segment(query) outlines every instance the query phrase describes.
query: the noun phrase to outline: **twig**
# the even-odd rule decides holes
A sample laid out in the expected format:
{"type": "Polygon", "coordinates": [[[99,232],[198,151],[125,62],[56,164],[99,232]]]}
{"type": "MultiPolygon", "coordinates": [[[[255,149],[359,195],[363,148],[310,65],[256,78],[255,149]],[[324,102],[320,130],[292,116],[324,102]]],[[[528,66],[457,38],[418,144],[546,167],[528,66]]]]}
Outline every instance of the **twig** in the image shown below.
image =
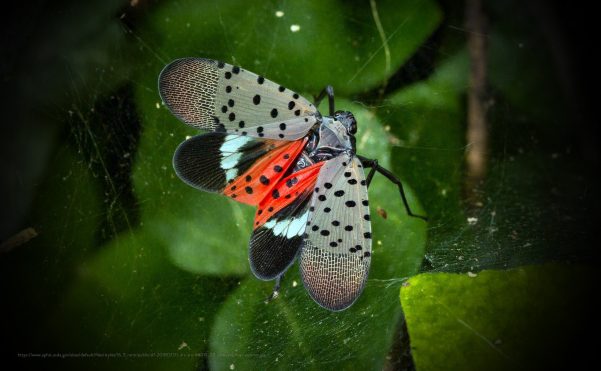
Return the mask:
{"type": "Polygon", "coordinates": [[[35,229],[31,227],[28,227],[20,232],[4,241],[0,245],[0,253],[5,253],[13,249],[26,243],[30,240],[34,238],[38,235],[35,229]]]}
{"type": "Polygon", "coordinates": [[[487,23],[483,9],[481,0],[466,0],[465,16],[466,20],[466,28],[471,32],[467,32],[469,54],[471,66],[469,79],[467,117],[467,128],[466,139],[470,146],[466,154],[466,169],[465,194],[468,201],[474,206],[478,206],[480,201],[477,189],[485,177],[487,169],[488,134],[486,92],[487,88],[487,37],[487,23]]]}

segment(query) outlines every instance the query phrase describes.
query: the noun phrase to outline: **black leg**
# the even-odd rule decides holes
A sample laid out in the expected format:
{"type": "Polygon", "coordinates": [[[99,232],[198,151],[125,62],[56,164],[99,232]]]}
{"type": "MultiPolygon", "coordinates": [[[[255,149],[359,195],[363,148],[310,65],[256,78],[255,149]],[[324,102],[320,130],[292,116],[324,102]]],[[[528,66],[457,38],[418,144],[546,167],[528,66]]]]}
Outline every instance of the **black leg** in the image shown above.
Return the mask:
{"type": "Polygon", "coordinates": [[[371,168],[371,169],[366,178],[366,183],[368,188],[376,171],[383,175],[393,183],[397,185],[401,197],[406,211],[409,216],[419,218],[427,222],[427,217],[415,214],[411,210],[408,203],[404,190],[402,183],[395,175],[388,170],[384,168],[379,165],[377,159],[368,159],[362,156],[358,156],[364,167],[365,168],[371,168]]]}
{"type": "Polygon", "coordinates": [[[273,289],[272,294],[266,299],[266,303],[271,301],[278,297],[281,284],[281,280],[283,276],[283,274],[282,274],[276,278],[276,282],[273,289]]]}
{"type": "Polygon", "coordinates": [[[329,116],[333,116],[335,112],[334,97],[334,90],[332,86],[329,85],[325,87],[315,99],[315,106],[318,107],[320,103],[326,95],[328,96],[329,108],[329,116]]]}
{"type": "Polygon", "coordinates": [[[378,164],[377,160],[371,160],[371,163],[367,165],[364,163],[363,163],[365,167],[367,167],[371,168],[366,178],[366,183],[367,187],[369,187],[373,177],[374,176],[377,169],[378,164]]]}
{"type": "Polygon", "coordinates": [[[368,159],[362,156],[357,155],[357,156],[360,160],[361,161],[364,168],[370,168],[370,172],[368,174],[366,178],[366,183],[367,187],[369,187],[373,177],[374,176],[378,166],[378,160],[376,159],[368,159]]]}

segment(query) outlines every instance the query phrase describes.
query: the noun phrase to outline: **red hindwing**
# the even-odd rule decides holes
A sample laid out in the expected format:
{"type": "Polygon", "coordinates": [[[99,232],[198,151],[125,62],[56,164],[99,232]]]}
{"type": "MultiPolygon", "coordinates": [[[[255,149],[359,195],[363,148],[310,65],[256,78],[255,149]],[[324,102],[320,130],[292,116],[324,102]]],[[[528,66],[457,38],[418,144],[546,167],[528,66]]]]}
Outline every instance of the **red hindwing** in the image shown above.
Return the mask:
{"type": "Polygon", "coordinates": [[[311,192],[315,184],[323,162],[318,162],[289,175],[285,178],[281,179],[268,195],[261,201],[255,214],[254,229],[258,228],[276,213],[291,203],[306,191],[311,192]]]}
{"type": "Polygon", "coordinates": [[[245,172],[233,180],[224,190],[223,194],[236,200],[237,201],[251,205],[258,205],[270,192],[293,163],[298,155],[306,145],[307,139],[287,142],[274,148],[258,160],[245,172]]]}

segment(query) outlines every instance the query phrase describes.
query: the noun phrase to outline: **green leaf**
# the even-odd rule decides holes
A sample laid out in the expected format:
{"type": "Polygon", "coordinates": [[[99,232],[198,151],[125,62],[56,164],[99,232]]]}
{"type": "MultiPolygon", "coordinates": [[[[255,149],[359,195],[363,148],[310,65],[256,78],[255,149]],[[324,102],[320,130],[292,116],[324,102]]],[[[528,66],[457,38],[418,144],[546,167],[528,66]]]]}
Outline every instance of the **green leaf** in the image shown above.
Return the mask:
{"type": "Polygon", "coordinates": [[[505,271],[482,271],[477,274],[451,274],[447,273],[421,274],[408,280],[399,291],[411,341],[411,350],[418,371],[451,369],[464,370],[498,370],[559,368],[563,365],[573,365],[591,346],[573,344],[581,338],[588,312],[592,311],[584,300],[594,273],[592,269],[579,265],[570,266],[555,264],[541,266],[531,266],[505,271]]]}
{"type": "MultiPolygon", "coordinates": [[[[329,367],[381,369],[392,343],[396,326],[401,314],[396,298],[396,291],[402,279],[417,272],[422,260],[426,234],[426,223],[421,220],[408,217],[403,207],[396,187],[385,179],[376,175],[370,188],[370,200],[374,241],[370,278],[363,294],[351,308],[339,313],[331,313],[314,303],[304,289],[296,266],[284,277],[280,297],[267,304],[263,302],[270,293],[273,283],[263,283],[252,277],[246,280],[230,297],[218,315],[211,336],[211,350],[210,365],[216,369],[232,367],[243,369],[253,368],[263,369],[272,367],[315,369],[322,368],[325,363],[329,367]],[[386,211],[387,219],[378,214],[378,209],[386,211]]],[[[358,153],[383,160],[382,164],[387,165],[389,153],[389,136],[372,113],[355,104],[339,99],[337,105],[353,112],[359,122],[358,153]]],[[[419,204],[408,187],[411,203],[416,211],[420,211],[419,204]]]]}
{"type": "Polygon", "coordinates": [[[385,106],[380,112],[385,118],[385,123],[390,127],[390,131],[397,139],[393,151],[395,169],[412,184],[420,184],[424,194],[424,203],[428,213],[434,216],[443,215],[449,208],[456,210],[460,187],[464,148],[461,100],[467,81],[468,60],[466,52],[462,51],[442,62],[436,71],[428,80],[414,84],[392,95],[387,101],[391,104],[385,106]]]}
{"type": "Polygon", "coordinates": [[[441,20],[441,11],[434,1],[414,0],[396,1],[392,0],[365,2],[349,5],[340,1],[323,1],[283,2],[278,4],[237,0],[201,3],[189,0],[164,3],[153,16],[144,34],[146,39],[157,39],[162,54],[167,60],[187,56],[207,57],[234,63],[298,91],[318,92],[327,84],[331,84],[343,95],[372,89],[391,76],[417,49],[433,32],[441,20]],[[384,35],[380,36],[371,3],[374,7],[384,35]]]}
{"type": "Polygon", "coordinates": [[[194,369],[206,357],[209,329],[217,309],[235,282],[227,279],[193,275],[165,263],[165,247],[144,229],[124,233],[102,248],[101,252],[80,267],[79,278],[67,293],[59,311],[52,315],[53,332],[62,334],[58,347],[61,351],[111,354],[115,356],[91,364],[84,358],[85,368],[106,369],[131,369],[133,363],[138,367],[153,370],[194,369]]]}

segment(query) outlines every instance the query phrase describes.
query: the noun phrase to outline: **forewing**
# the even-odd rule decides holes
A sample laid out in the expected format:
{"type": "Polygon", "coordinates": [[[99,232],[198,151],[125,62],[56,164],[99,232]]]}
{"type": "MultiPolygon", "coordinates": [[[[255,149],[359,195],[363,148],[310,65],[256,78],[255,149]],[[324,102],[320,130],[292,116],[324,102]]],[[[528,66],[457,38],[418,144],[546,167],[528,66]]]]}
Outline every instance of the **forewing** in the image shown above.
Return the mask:
{"type": "Polygon", "coordinates": [[[293,164],[298,155],[304,147],[306,140],[288,141],[268,140],[222,133],[207,133],[190,138],[180,144],[174,156],[173,162],[177,175],[188,184],[206,191],[222,193],[240,202],[256,205],[265,197],[293,164]]]}
{"type": "Polygon", "coordinates": [[[187,124],[197,128],[253,136],[251,137],[285,140],[295,140],[303,137],[317,121],[315,115],[318,111],[310,102],[297,93],[242,68],[214,60],[199,58],[185,58],[176,60],[165,67],[159,76],[159,91],[162,99],[173,114],[187,124]]]}
{"type": "Polygon", "coordinates": [[[307,236],[300,254],[300,265],[301,275],[305,286],[310,295],[317,303],[326,308],[334,311],[346,309],[356,300],[362,291],[368,276],[371,253],[371,231],[367,189],[364,172],[360,161],[354,156],[343,154],[329,161],[321,168],[311,201],[311,210],[306,231],[307,236]]]}

